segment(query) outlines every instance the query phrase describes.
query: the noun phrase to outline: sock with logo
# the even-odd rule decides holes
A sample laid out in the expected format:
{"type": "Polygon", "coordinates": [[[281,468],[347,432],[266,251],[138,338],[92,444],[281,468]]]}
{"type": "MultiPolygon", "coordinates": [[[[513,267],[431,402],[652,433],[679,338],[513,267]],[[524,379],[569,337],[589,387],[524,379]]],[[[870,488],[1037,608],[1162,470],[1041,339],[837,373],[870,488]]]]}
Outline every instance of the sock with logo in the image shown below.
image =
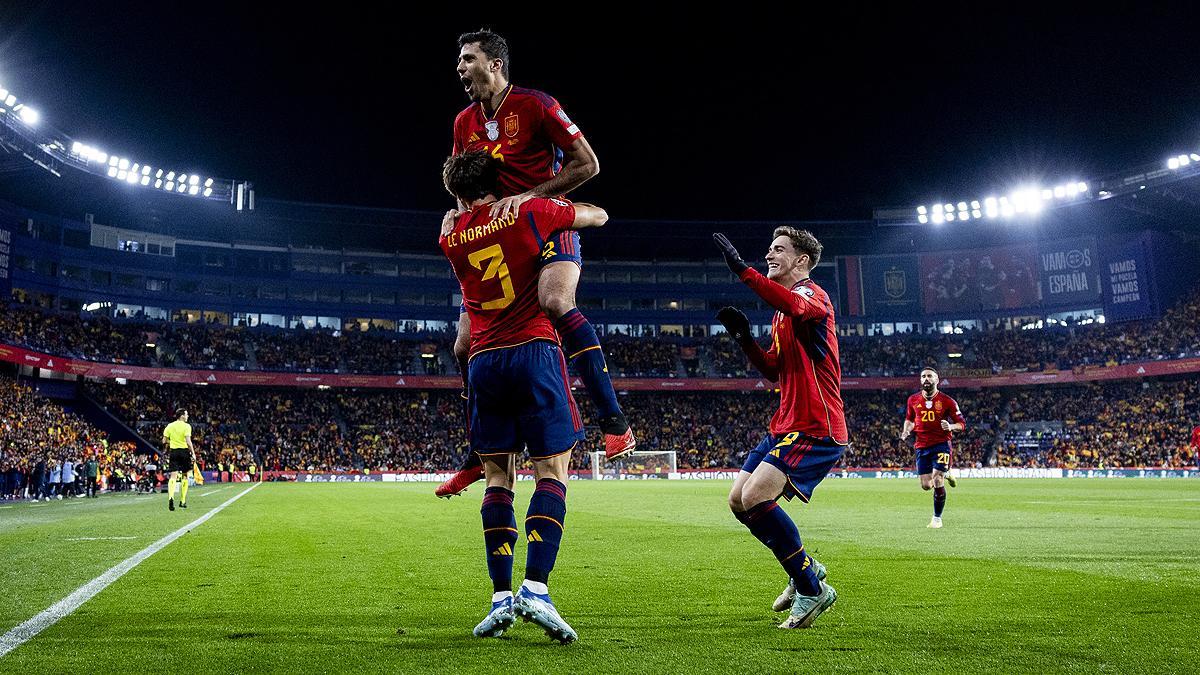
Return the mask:
{"type": "Polygon", "coordinates": [[[578,309],[574,308],[553,323],[561,338],[565,354],[577,371],[597,409],[602,431],[607,434],[623,434],[628,428],[611,381],[597,334],[592,325],[578,309]]]}
{"type": "Polygon", "coordinates": [[[798,593],[808,596],[814,596],[820,594],[820,585],[812,566],[812,560],[805,551],[797,529],[791,519],[775,500],[768,500],[752,507],[745,512],[745,523],[750,531],[772,551],[794,583],[798,593]]]}
{"type": "Polygon", "coordinates": [[[493,583],[494,592],[511,591],[513,568],[513,548],[518,538],[513,503],[514,493],[506,488],[497,486],[486,488],[482,504],[481,511],[489,575],[493,583]]]}
{"type": "Polygon", "coordinates": [[[935,487],[933,491],[934,511],[934,516],[940,518],[946,502],[947,492],[944,486],[942,487],[935,487]]]}
{"type": "Polygon", "coordinates": [[[526,573],[527,580],[544,584],[548,582],[548,576],[554,567],[563,532],[566,510],[566,485],[556,480],[547,478],[538,481],[530,503],[525,524],[528,546],[526,573]]]}

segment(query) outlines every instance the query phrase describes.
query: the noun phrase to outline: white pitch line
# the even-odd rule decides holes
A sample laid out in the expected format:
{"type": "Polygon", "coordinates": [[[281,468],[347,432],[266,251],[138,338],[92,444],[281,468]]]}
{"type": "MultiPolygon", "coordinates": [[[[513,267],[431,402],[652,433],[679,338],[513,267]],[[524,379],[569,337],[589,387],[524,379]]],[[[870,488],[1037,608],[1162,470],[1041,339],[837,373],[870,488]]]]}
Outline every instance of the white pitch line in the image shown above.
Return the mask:
{"type": "Polygon", "coordinates": [[[193,528],[196,528],[259,485],[255,484],[190,523],[167,535],[131,557],[115,566],[32,618],[10,630],[0,637],[0,659],[34,637],[42,631],[68,615],[152,555],[182,536],[193,528]]]}
{"type": "Polygon", "coordinates": [[[99,541],[122,540],[132,540],[138,538],[133,536],[118,536],[116,537],[86,537],[68,538],[63,541],[99,541]]]}
{"type": "Polygon", "coordinates": [[[205,497],[228,489],[228,487],[224,487],[204,493],[198,495],[201,497],[205,497]]]}

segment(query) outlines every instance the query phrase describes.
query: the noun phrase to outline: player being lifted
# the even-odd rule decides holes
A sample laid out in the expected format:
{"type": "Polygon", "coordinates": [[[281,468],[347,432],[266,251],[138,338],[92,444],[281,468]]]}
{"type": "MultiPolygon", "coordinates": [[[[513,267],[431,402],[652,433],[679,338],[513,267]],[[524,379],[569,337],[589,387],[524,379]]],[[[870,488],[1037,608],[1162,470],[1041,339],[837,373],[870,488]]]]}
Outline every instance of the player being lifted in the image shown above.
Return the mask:
{"type": "MultiPolygon", "coordinates": [[[[553,97],[539,91],[514,86],[509,80],[509,50],[505,39],[487,30],[460,35],[457,73],[472,103],[454,121],[453,154],[480,149],[498,161],[500,168],[500,199],[488,209],[491,217],[510,217],[529,199],[563,196],[599,173],[598,159],[587,140],[553,97]]],[[[580,240],[577,232],[565,231],[548,238],[537,255],[540,262],[536,299],[561,337],[567,358],[576,368],[599,413],[598,423],[605,436],[606,459],[615,459],[631,452],[637,443],[617,401],[596,331],[576,306],[575,295],[580,276],[580,240]]],[[[482,476],[478,458],[470,455],[461,470],[434,491],[445,498],[459,493],[482,476]]],[[[461,313],[454,352],[461,367],[469,350],[470,315],[461,313]]]]}
{"type": "Polygon", "coordinates": [[[920,374],[921,391],[913,394],[907,399],[905,420],[900,436],[902,441],[915,431],[916,468],[922,489],[934,491],[934,514],[927,528],[939,528],[943,527],[941,518],[946,500],[945,483],[955,488],[956,482],[949,473],[952,460],[951,438],[954,432],[961,431],[965,428],[965,422],[958,405],[952,398],[938,390],[939,376],[933,368],[924,368],[920,374]]]}
{"type": "Polygon", "coordinates": [[[730,269],[776,311],[772,321],[772,345],[765,353],[751,335],[748,319],[740,310],[726,306],[717,316],[763,376],[780,383],[781,400],[764,439],[748,456],[731,489],[728,503],[736,518],[775,555],[791,579],[787,590],[776,603],[777,610],[790,606],[790,614],[780,628],[807,628],[837,600],[836,590],[824,582],[825,568],[807,553],[794,523],[777,501],[781,496],[809,502],[813,491],[841,456],[848,440],[840,391],[840,360],[833,307],[825,291],[813,282],[809,274],[819,261],[823,247],[811,233],[790,227],[777,227],[765,258],[768,272],[765,277],[745,263],[724,234],[713,235],[730,269]]]}
{"type": "Polygon", "coordinates": [[[518,616],[538,624],[553,638],[567,644],[577,638],[575,631],[559,616],[547,590],[548,577],[555,564],[565,520],[568,473],[571,452],[584,437],[582,422],[570,391],[566,364],[554,326],[538,306],[538,252],[560,230],[604,225],[608,214],[595,206],[541,198],[527,200],[511,211],[492,217],[491,208],[498,201],[498,161],[485,151],[469,151],[449,157],[442,172],[446,187],[467,210],[448,212],[440,245],[459,280],[471,330],[467,372],[470,450],[482,458],[487,486],[481,508],[487,565],[493,586],[491,611],[473,630],[477,637],[500,637],[518,616]],[[525,579],[514,600],[512,592],[513,550],[518,536],[513,505],[516,454],[527,449],[537,481],[524,524],[528,548],[525,579]]]}

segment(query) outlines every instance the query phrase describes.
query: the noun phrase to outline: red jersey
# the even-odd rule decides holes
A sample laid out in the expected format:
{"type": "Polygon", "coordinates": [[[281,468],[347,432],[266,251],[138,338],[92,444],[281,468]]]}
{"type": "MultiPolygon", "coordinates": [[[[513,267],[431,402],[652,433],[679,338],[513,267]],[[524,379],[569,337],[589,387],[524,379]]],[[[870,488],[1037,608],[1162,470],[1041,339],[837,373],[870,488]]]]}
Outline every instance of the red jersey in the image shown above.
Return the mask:
{"type": "Polygon", "coordinates": [[[1191,445],[1200,452],[1200,426],[1196,426],[1192,431],[1191,440],[1191,445]]]}
{"type": "Polygon", "coordinates": [[[538,339],[559,343],[552,323],[543,313],[538,303],[537,282],[540,269],[539,258],[545,239],[555,232],[569,228],[574,223],[575,207],[568,202],[555,199],[534,198],[524,203],[515,217],[490,219],[490,204],[481,204],[461,215],[448,235],[439,238],[439,245],[449,260],[460,283],[464,305],[470,319],[471,356],[482,350],[513,346],[538,339]]]}
{"type": "Polygon", "coordinates": [[[942,429],[941,420],[966,425],[957,402],[940,390],[932,399],[926,399],[923,392],[914,393],[908,399],[906,405],[906,420],[914,423],[914,430],[916,437],[914,448],[921,449],[950,442],[953,434],[942,429]]]}
{"type": "Polygon", "coordinates": [[[561,167],[563,151],[583,135],[554,98],[541,91],[510,86],[494,114],[488,116],[481,102],[475,102],[458,114],[454,124],[452,153],[456,155],[468,150],[485,150],[503,163],[500,173],[501,198],[524,192],[551,179],[561,167]]]}
{"type": "Polygon", "coordinates": [[[840,392],[840,360],[833,306],[826,292],[810,279],[801,280],[790,290],[771,280],[752,268],[747,268],[739,277],[777,311],[772,321],[772,346],[764,353],[751,354],[754,365],[771,379],[779,379],[781,394],[780,406],[770,422],[769,432],[776,435],[797,431],[815,439],[831,439],[841,446],[849,442],[840,392]]]}

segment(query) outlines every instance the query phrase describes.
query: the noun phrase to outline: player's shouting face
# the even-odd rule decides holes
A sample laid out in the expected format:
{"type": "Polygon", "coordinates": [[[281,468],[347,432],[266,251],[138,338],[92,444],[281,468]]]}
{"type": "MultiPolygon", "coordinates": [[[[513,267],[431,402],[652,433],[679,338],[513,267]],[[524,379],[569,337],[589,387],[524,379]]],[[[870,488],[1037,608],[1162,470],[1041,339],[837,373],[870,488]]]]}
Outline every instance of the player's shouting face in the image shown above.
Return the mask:
{"type": "Polygon", "coordinates": [[[503,76],[502,71],[503,61],[499,59],[490,59],[482,49],[480,43],[467,43],[461,47],[457,65],[457,72],[461,82],[467,94],[472,101],[484,101],[501,88],[496,81],[503,76]]]}

